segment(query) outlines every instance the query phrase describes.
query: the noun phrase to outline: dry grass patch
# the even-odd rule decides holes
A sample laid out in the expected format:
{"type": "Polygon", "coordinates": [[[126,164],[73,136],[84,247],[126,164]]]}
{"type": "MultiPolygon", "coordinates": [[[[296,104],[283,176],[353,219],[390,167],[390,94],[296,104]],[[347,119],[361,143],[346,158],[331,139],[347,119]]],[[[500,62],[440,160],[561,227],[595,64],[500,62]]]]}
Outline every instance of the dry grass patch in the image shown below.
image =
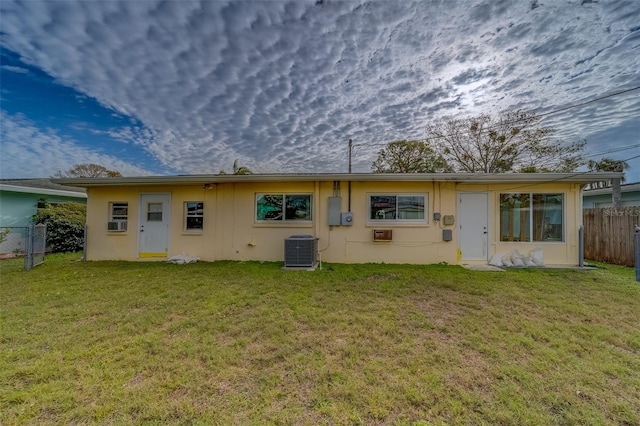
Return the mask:
{"type": "Polygon", "coordinates": [[[76,255],[49,256],[45,264],[25,274],[16,260],[1,261],[0,424],[52,423],[307,424],[640,424],[640,285],[635,283],[631,268],[607,267],[595,271],[517,270],[493,274],[442,265],[327,265],[320,271],[282,271],[279,264],[219,262],[184,265],[114,262],[79,263],[76,255]]]}

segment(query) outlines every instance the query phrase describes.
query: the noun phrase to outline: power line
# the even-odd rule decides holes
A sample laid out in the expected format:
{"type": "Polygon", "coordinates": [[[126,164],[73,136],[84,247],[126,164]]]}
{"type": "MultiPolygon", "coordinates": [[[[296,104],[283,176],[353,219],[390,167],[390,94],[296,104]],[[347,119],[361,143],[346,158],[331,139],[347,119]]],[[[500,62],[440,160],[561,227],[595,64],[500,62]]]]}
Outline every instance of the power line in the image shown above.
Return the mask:
{"type": "MultiPolygon", "coordinates": [[[[640,89],[640,85],[632,88],[616,92],[606,95],[587,101],[571,105],[544,113],[531,115],[526,119],[537,119],[569,110],[600,101],[609,98],[630,92],[640,89]]],[[[367,147],[385,146],[389,144],[389,142],[384,143],[380,143],[368,144],[366,143],[354,144],[354,146],[369,146],[367,147]]],[[[446,137],[445,135],[428,138],[414,139],[421,141],[429,139],[441,139],[446,137]]],[[[524,119],[518,119],[503,123],[508,125],[518,123],[524,119]]],[[[489,127],[480,133],[486,133],[494,129],[494,127],[489,127]]]]}
{"type": "MultiPolygon", "coordinates": [[[[588,170],[587,171],[577,172],[570,175],[559,178],[549,180],[545,183],[561,182],[560,181],[573,178],[584,174],[593,173],[588,170]]],[[[511,191],[519,189],[537,185],[538,184],[527,184],[510,188],[508,189],[511,191]]],[[[625,163],[636,158],[640,158],[640,154],[623,160],[618,160],[625,163]]]]}
{"type": "Polygon", "coordinates": [[[623,151],[628,149],[639,148],[640,144],[634,144],[636,145],[632,145],[621,147],[615,148],[597,153],[593,154],[586,155],[585,158],[596,157],[602,155],[610,154],[611,153],[623,151]]]}
{"type": "Polygon", "coordinates": [[[589,104],[615,96],[633,91],[640,89],[640,86],[638,86],[633,88],[617,92],[597,98],[584,102],[572,105],[562,108],[545,113],[539,114],[535,117],[539,118],[545,116],[555,114],[567,110],[575,108],[589,104]]]}

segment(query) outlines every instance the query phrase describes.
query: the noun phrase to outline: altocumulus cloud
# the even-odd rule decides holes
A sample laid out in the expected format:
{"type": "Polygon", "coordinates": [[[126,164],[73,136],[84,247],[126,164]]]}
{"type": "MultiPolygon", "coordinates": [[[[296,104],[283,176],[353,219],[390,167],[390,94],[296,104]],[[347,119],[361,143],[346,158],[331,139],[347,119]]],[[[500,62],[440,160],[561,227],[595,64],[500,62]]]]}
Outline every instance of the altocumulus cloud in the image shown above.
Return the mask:
{"type": "MultiPolygon", "coordinates": [[[[112,134],[139,146],[164,165],[182,173],[215,173],[237,159],[256,171],[346,171],[345,149],[348,138],[367,146],[361,147],[353,165],[356,171],[367,171],[381,144],[398,139],[422,137],[425,126],[438,118],[471,115],[517,108],[543,112],[640,85],[639,12],[635,1],[590,3],[521,1],[371,2],[255,2],[184,1],[20,2],[2,1],[2,45],[65,84],[141,124],[143,129],[113,129],[112,134]]],[[[640,112],[638,96],[626,96],[549,117],[546,122],[559,130],[558,136],[568,140],[587,138],[608,128],[637,125],[640,112]]],[[[34,129],[20,117],[7,117],[3,155],[8,146],[16,153],[31,151],[11,133],[30,129],[52,149],[63,141],[34,129]]],[[[76,163],[90,161],[91,153],[80,149],[76,163]]]]}
{"type": "Polygon", "coordinates": [[[139,175],[148,175],[150,172],[109,155],[100,154],[81,146],[75,141],[61,138],[52,132],[43,131],[34,126],[28,119],[21,115],[11,116],[2,112],[0,118],[2,125],[0,129],[0,140],[2,140],[2,155],[0,159],[0,167],[4,175],[11,176],[24,177],[26,164],[38,165],[40,176],[53,176],[56,172],[68,170],[71,164],[93,163],[102,165],[112,170],[119,170],[124,176],[139,175]],[[74,157],[74,162],[69,161],[70,156],[74,157]]]}

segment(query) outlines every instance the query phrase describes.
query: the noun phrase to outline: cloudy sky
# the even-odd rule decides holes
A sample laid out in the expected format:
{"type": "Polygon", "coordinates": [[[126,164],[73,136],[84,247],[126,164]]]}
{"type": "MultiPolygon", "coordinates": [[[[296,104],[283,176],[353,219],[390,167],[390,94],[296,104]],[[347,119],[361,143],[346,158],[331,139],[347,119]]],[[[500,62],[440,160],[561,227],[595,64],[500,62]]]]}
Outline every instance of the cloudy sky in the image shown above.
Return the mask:
{"type": "Polygon", "coordinates": [[[544,124],[556,128],[558,137],[566,141],[586,140],[590,160],[606,156],[630,162],[627,181],[640,181],[640,156],[640,89],[640,40],[640,2],[599,0],[375,1],[231,1],[0,1],[1,87],[1,143],[0,178],[45,177],[79,163],[98,163],[128,176],[230,172],[234,160],[256,172],[346,172],[348,139],[357,144],[352,170],[367,173],[380,148],[392,140],[423,138],[425,126],[445,117],[467,117],[517,108],[541,115],[620,92],[628,92],[545,116],[544,124]]]}

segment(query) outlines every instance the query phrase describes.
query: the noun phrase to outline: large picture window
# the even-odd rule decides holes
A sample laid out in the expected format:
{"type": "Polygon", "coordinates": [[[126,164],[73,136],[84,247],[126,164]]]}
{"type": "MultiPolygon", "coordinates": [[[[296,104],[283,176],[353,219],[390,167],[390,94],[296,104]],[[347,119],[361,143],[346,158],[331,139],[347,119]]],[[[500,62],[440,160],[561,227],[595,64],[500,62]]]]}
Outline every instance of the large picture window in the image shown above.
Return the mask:
{"type": "Polygon", "coordinates": [[[203,227],[203,202],[185,202],[185,231],[202,231],[203,227]]]}
{"type": "Polygon", "coordinates": [[[256,220],[259,222],[271,221],[275,222],[296,221],[312,221],[312,194],[256,194],[256,195],[256,220]]]}
{"type": "Polygon", "coordinates": [[[511,193],[500,195],[500,241],[534,242],[555,241],[559,242],[564,241],[564,229],[563,224],[564,210],[562,194],[547,194],[511,193]]]}
{"type": "Polygon", "coordinates": [[[372,194],[368,196],[368,204],[369,208],[368,217],[369,221],[417,222],[426,222],[427,214],[427,198],[426,194],[372,194]]]}

